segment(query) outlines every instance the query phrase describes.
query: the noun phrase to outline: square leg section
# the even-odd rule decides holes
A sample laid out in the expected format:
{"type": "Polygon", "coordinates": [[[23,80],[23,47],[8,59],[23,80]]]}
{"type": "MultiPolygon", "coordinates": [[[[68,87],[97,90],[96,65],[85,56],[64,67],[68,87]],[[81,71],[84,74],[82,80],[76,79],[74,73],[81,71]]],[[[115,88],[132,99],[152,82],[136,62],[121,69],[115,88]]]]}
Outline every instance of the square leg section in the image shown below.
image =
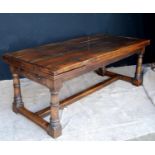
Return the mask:
{"type": "Polygon", "coordinates": [[[47,133],[52,137],[55,138],[59,137],[62,133],[62,128],[60,124],[55,127],[52,126],[51,128],[51,124],[50,123],[47,129],[47,133]]]}
{"type": "Polygon", "coordinates": [[[13,80],[14,95],[14,99],[13,103],[12,108],[15,113],[18,113],[18,109],[21,107],[24,107],[24,104],[22,100],[21,90],[20,83],[20,79],[18,74],[14,72],[13,68],[11,68],[11,69],[13,80]]]}
{"type": "Polygon", "coordinates": [[[132,83],[136,86],[138,86],[142,85],[143,80],[142,73],[142,65],[143,59],[144,49],[142,52],[138,54],[138,58],[136,68],[135,76],[132,83]]]}
{"type": "Polygon", "coordinates": [[[51,103],[50,108],[50,121],[47,131],[48,134],[54,138],[55,138],[59,137],[62,133],[62,129],[59,118],[59,102],[58,91],[57,91],[53,89],[52,91],[51,89],[51,101],[50,105],[51,103]]]}

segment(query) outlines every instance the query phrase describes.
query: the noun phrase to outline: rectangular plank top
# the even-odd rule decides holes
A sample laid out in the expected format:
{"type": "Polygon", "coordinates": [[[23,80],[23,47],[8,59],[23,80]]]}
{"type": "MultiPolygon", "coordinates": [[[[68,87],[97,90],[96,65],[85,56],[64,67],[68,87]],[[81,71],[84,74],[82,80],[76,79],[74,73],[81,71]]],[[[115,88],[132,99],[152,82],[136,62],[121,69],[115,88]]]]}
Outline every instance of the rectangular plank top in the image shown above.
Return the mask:
{"type": "Polygon", "coordinates": [[[114,36],[99,34],[96,35],[86,36],[57,43],[53,43],[44,45],[39,47],[26,49],[10,53],[8,53],[3,56],[4,60],[7,60],[8,64],[11,61],[17,61],[21,63],[25,63],[41,67],[47,70],[53,75],[57,75],[83,66],[87,66],[87,65],[96,61],[102,61],[119,56],[121,55],[119,54],[123,54],[125,55],[128,51],[130,52],[134,50],[137,50],[146,46],[150,44],[150,40],[127,37],[119,36],[114,36]]]}

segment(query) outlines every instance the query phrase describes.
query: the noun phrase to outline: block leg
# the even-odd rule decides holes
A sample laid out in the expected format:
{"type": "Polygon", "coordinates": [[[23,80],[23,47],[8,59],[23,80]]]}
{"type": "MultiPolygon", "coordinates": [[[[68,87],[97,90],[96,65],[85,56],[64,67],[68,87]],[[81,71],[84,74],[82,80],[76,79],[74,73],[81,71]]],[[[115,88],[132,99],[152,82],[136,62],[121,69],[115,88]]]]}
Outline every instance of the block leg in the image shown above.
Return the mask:
{"type": "Polygon", "coordinates": [[[143,57],[144,51],[142,51],[142,52],[138,54],[138,58],[136,68],[135,76],[133,82],[134,85],[138,86],[142,85],[142,80],[143,82],[142,77],[142,67],[143,57]]]}
{"type": "Polygon", "coordinates": [[[51,92],[51,96],[50,111],[50,121],[49,126],[47,130],[48,134],[54,138],[56,138],[60,136],[62,132],[62,128],[60,123],[59,114],[59,91],[53,90],[49,91],[51,92]]]}
{"type": "Polygon", "coordinates": [[[13,109],[14,112],[17,113],[18,113],[18,108],[23,107],[24,107],[24,104],[22,100],[21,90],[20,83],[19,75],[16,73],[12,73],[13,79],[14,94],[13,109]]]}

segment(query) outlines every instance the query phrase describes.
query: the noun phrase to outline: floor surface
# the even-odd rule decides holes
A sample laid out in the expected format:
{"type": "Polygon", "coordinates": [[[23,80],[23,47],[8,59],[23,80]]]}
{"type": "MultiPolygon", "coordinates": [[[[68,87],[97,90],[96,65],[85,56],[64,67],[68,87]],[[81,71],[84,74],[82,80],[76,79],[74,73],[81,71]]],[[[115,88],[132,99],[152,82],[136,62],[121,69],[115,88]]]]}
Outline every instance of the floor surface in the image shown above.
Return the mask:
{"type": "MultiPolygon", "coordinates": [[[[60,119],[62,124],[63,132],[62,136],[56,139],[57,140],[93,140],[155,140],[155,73],[149,68],[145,68],[144,79],[144,86],[136,87],[129,83],[119,80],[104,88],[82,99],[60,111],[60,119]]],[[[13,97],[12,80],[0,81],[0,140],[55,140],[49,136],[39,127],[19,114],[17,115],[12,112],[11,108],[13,97]]],[[[34,111],[38,110],[49,105],[50,98],[48,89],[27,79],[23,79],[21,82],[23,98],[26,107],[34,111]]],[[[60,98],[63,99],[90,86],[103,80],[104,78],[95,74],[93,71],[89,73],[81,76],[72,80],[65,82],[60,94],[60,98]]],[[[110,68],[110,70],[127,75],[133,76],[134,72],[135,66],[125,66],[127,67],[110,68]]],[[[45,120],[49,120],[48,116],[45,120]]]]}

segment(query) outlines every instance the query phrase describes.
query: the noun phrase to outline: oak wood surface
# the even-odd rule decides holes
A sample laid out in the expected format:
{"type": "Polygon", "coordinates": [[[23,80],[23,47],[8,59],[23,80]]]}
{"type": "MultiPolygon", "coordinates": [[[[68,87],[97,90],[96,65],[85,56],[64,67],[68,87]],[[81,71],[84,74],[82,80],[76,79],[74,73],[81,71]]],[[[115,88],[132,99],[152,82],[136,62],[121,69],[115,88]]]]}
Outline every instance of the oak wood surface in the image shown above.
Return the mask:
{"type": "Polygon", "coordinates": [[[96,62],[100,60],[101,61],[109,60],[109,61],[115,57],[119,57],[119,56],[128,54],[132,51],[133,53],[133,49],[137,50],[145,46],[149,45],[150,41],[149,40],[141,39],[126,37],[118,36],[114,36],[98,34],[98,35],[87,36],[76,39],[71,39],[71,40],[58,43],[53,43],[34,48],[26,49],[11,53],[6,54],[4,57],[9,63],[17,63],[17,66],[21,64],[25,69],[25,67],[29,68],[33,71],[35,72],[35,70],[45,72],[48,74],[55,75],[72,70],[76,68],[80,68],[80,67],[89,65],[96,62]]]}

